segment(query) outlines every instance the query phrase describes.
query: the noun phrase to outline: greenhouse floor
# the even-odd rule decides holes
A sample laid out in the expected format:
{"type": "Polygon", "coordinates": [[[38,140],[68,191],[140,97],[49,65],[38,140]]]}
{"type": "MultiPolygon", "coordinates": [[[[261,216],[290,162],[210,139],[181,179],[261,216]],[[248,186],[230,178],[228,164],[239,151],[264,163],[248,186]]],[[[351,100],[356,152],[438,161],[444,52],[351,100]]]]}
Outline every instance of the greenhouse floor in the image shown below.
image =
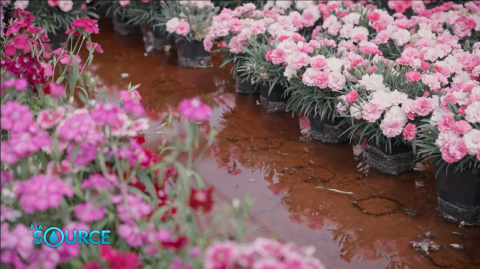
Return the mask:
{"type": "MultiPolygon", "coordinates": [[[[291,113],[277,114],[266,114],[257,103],[259,95],[243,95],[235,93],[235,82],[230,73],[230,67],[219,69],[220,55],[213,55],[214,68],[204,69],[187,69],[176,65],[176,53],[155,51],[146,57],[141,35],[123,36],[114,33],[110,21],[100,21],[100,35],[93,36],[94,41],[100,43],[105,53],[95,55],[93,70],[112,91],[125,88],[129,83],[136,84],[141,83],[139,90],[151,121],[151,127],[159,126],[162,115],[175,108],[182,99],[198,96],[206,103],[213,106],[213,116],[207,129],[214,128],[220,131],[214,144],[199,165],[198,170],[207,183],[215,187],[217,199],[227,201],[248,195],[256,201],[251,210],[251,222],[257,226],[252,236],[273,236],[282,242],[292,242],[298,245],[313,245],[316,249],[316,256],[329,268],[350,269],[419,268],[480,268],[480,232],[478,228],[460,227],[441,218],[436,209],[437,201],[433,171],[429,168],[424,172],[413,172],[395,176],[387,176],[371,170],[366,176],[356,170],[358,163],[354,160],[352,147],[347,144],[331,145],[301,139],[298,117],[292,118],[291,113]],[[417,242],[427,237],[442,248],[427,255],[414,249],[412,241],[417,242]],[[316,189],[317,185],[345,193],[322,189],[316,189]]],[[[149,134],[148,147],[152,148],[159,144],[160,138],[159,134],[149,134]]],[[[181,131],[182,122],[175,122],[181,131]]]]}

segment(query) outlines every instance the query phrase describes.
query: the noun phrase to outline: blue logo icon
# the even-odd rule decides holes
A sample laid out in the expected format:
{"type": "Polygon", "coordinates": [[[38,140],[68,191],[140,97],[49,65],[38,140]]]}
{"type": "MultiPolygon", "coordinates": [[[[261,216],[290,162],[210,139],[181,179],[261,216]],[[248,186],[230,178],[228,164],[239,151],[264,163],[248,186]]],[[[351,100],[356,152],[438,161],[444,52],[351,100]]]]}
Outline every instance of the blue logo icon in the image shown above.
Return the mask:
{"type": "Polygon", "coordinates": [[[32,236],[36,239],[32,242],[37,245],[42,244],[42,240],[48,247],[55,248],[61,246],[64,242],[69,245],[78,244],[83,244],[87,245],[91,244],[95,245],[100,244],[104,245],[108,245],[111,243],[108,241],[110,230],[93,230],[89,232],[82,230],[66,230],[62,231],[59,227],[50,227],[43,232],[43,229],[41,225],[33,226],[35,225],[31,224],[30,230],[35,230],[32,236]],[[100,240],[95,240],[93,235],[98,235],[100,240]],[[74,238],[70,241],[69,233],[74,238]]]}

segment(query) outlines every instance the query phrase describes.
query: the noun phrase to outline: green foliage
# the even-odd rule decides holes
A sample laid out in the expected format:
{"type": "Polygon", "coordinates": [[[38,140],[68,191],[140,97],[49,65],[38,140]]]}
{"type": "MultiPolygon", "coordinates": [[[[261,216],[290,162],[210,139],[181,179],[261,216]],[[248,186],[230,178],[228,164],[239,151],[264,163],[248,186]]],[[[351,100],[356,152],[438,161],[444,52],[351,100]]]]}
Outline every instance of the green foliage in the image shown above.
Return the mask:
{"type": "Polygon", "coordinates": [[[101,1],[96,1],[93,6],[99,9],[103,9],[105,8],[107,9],[106,14],[107,17],[112,17],[116,18],[122,22],[127,22],[128,20],[127,14],[129,6],[128,5],[124,7],[120,5],[119,1],[105,1],[99,0],[101,1]]]}
{"type": "Polygon", "coordinates": [[[161,8],[160,2],[156,1],[151,1],[147,3],[136,1],[134,2],[131,2],[127,11],[127,17],[131,19],[127,20],[129,24],[137,26],[138,25],[148,24],[153,25],[157,24],[160,20],[160,16],[161,8]]]}

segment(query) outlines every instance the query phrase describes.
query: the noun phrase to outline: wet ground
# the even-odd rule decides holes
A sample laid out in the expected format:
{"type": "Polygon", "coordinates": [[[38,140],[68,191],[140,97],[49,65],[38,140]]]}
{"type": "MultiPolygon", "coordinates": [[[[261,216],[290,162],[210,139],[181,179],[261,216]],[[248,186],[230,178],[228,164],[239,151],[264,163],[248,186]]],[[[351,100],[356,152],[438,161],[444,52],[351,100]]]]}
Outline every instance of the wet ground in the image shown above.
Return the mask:
{"type": "MultiPolygon", "coordinates": [[[[414,172],[396,176],[387,176],[371,170],[367,177],[359,176],[351,145],[327,145],[314,141],[304,142],[300,140],[299,120],[288,113],[280,114],[266,114],[257,103],[259,96],[235,94],[235,83],[228,68],[219,69],[221,60],[219,55],[214,55],[215,68],[206,69],[188,69],[177,66],[175,53],[156,52],[145,57],[141,35],[123,36],[115,34],[110,21],[101,21],[100,26],[101,33],[93,39],[102,45],[105,53],[95,56],[94,60],[96,72],[106,84],[112,85],[114,89],[124,89],[129,83],[142,85],[139,90],[153,126],[158,125],[158,120],[163,113],[175,108],[182,99],[200,96],[203,101],[213,106],[214,112],[209,125],[202,128],[214,128],[220,131],[210,153],[197,167],[207,184],[215,186],[218,199],[226,201],[248,195],[256,200],[251,212],[251,219],[257,226],[253,236],[273,236],[281,241],[317,247],[316,255],[330,269],[439,268],[480,268],[480,228],[459,227],[438,216],[434,176],[433,172],[414,172]],[[427,255],[414,250],[410,241],[419,240],[419,236],[438,234],[430,238],[442,248],[427,255]],[[317,185],[354,194],[335,193],[315,188],[317,185]],[[454,249],[449,244],[460,244],[464,249],[454,249]],[[122,73],[128,73],[129,77],[125,79],[120,78],[122,73]]],[[[159,135],[149,134],[151,146],[159,143],[159,135]]]]}

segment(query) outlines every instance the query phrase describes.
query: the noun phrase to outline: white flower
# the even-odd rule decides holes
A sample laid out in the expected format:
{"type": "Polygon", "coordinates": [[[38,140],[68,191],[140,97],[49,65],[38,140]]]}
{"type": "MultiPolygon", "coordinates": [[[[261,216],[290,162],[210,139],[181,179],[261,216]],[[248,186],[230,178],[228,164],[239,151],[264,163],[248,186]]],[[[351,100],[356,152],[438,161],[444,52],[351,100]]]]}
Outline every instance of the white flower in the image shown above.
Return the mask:
{"type": "Polygon", "coordinates": [[[340,30],[340,37],[345,39],[349,39],[351,37],[351,33],[354,27],[354,25],[349,23],[348,24],[344,24],[340,30]]]}
{"type": "Polygon", "coordinates": [[[312,68],[308,68],[303,75],[302,80],[303,84],[304,84],[311,87],[315,86],[315,76],[321,72],[317,70],[312,68]]]}
{"type": "Polygon", "coordinates": [[[355,27],[351,30],[350,35],[349,37],[353,37],[358,35],[362,35],[368,37],[369,33],[368,29],[364,27],[360,26],[356,26],[358,27],[355,27]]]}
{"type": "Polygon", "coordinates": [[[353,13],[350,13],[341,19],[344,23],[348,23],[350,24],[357,25],[361,16],[359,13],[351,12],[353,13]]]}
{"type": "Polygon", "coordinates": [[[438,137],[435,142],[436,146],[440,148],[441,148],[453,141],[459,137],[460,136],[453,131],[448,131],[446,132],[440,132],[438,137]]]}
{"type": "Polygon", "coordinates": [[[409,31],[405,29],[397,28],[390,36],[390,38],[394,41],[397,46],[402,46],[404,45],[410,40],[411,36],[410,32],[409,31]]]}
{"type": "Polygon", "coordinates": [[[284,0],[286,1],[281,0],[283,1],[275,1],[275,6],[278,8],[282,9],[286,9],[290,8],[293,3],[293,1],[289,0],[284,0]]]}
{"type": "Polygon", "coordinates": [[[324,69],[325,71],[334,72],[340,73],[344,64],[345,64],[345,61],[339,58],[335,57],[331,57],[326,59],[327,63],[327,65],[324,69]]]}
{"type": "Polygon", "coordinates": [[[297,70],[291,66],[288,66],[285,68],[284,75],[287,79],[289,82],[293,76],[293,75],[297,73],[297,70]]]}
{"type": "Polygon", "coordinates": [[[177,27],[179,25],[180,21],[179,19],[175,17],[175,18],[170,19],[166,24],[166,29],[169,33],[173,33],[177,27]]]}
{"type": "Polygon", "coordinates": [[[328,87],[333,91],[338,91],[342,90],[345,85],[346,81],[345,77],[340,73],[334,72],[330,72],[328,75],[328,87]]]}
{"type": "Polygon", "coordinates": [[[406,124],[408,120],[407,115],[399,106],[392,106],[385,114],[384,119],[388,121],[389,120],[394,120],[399,121],[404,125],[406,124]]]}
{"type": "Polygon", "coordinates": [[[296,1],[295,6],[296,9],[301,11],[302,10],[303,10],[309,7],[310,6],[314,5],[313,1],[296,1]]]}
{"type": "Polygon", "coordinates": [[[464,71],[457,73],[457,75],[452,79],[453,81],[452,85],[453,84],[455,84],[470,81],[470,77],[469,73],[468,73],[464,71]]]}
{"type": "Polygon", "coordinates": [[[68,12],[72,10],[73,6],[73,1],[69,0],[64,0],[66,1],[61,0],[63,1],[58,1],[58,7],[64,12],[68,12]]]}
{"type": "Polygon", "coordinates": [[[468,122],[473,123],[480,123],[480,101],[478,101],[471,103],[465,110],[465,118],[468,122]]]}
{"type": "MultiPolygon", "coordinates": [[[[440,109],[434,109],[434,110],[431,117],[430,118],[430,124],[434,126],[436,126],[441,117],[445,114],[450,112],[450,110],[448,109],[444,109],[438,108],[440,109]]],[[[438,103],[434,101],[431,103],[437,106],[438,106],[438,103]]]]}
{"type": "Polygon", "coordinates": [[[368,75],[370,74],[364,74],[359,82],[359,84],[367,90],[370,91],[389,91],[385,89],[389,89],[383,84],[383,76],[379,74],[374,74],[368,75]]]}
{"type": "Polygon", "coordinates": [[[362,118],[362,114],[361,110],[357,106],[353,105],[351,106],[350,107],[350,115],[354,117],[356,119],[360,119],[362,118]]]}
{"type": "Polygon", "coordinates": [[[27,8],[29,3],[29,0],[16,0],[14,3],[14,5],[15,9],[19,9],[23,10],[27,8]]]}
{"type": "Polygon", "coordinates": [[[470,155],[476,155],[477,153],[480,149],[480,130],[474,129],[473,129],[468,133],[463,136],[467,148],[470,155]]]}

